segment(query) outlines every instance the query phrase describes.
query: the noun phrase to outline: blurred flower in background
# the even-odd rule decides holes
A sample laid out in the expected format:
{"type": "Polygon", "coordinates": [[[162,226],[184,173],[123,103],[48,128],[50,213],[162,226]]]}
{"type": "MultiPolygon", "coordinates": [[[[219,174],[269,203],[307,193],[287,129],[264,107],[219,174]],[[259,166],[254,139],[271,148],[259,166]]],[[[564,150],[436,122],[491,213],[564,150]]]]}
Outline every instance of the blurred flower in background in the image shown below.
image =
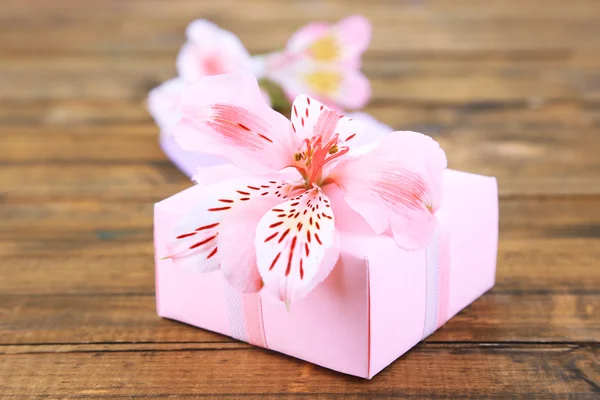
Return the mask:
{"type": "MultiPolygon", "coordinates": [[[[306,25],[292,35],[283,49],[262,55],[251,56],[240,39],[234,34],[207,20],[194,20],[186,29],[187,40],[180,50],[176,63],[178,76],[151,90],[148,97],[148,108],[161,131],[160,143],[165,153],[187,176],[192,176],[198,167],[219,164],[224,161],[207,155],[199,157],[178,147],[171,135],[172,128],[182,117],[182,94],[187,87],[203,77],[238,72],[251,72],[257,79],[265,101],[274,109],[283,113],[289,113],[292,101],[300,94],[311,96],[331,108],[339,111],[363,108],[372,96],[370,82],[361,71],[361,57],[371,42],[371,25],[365,17],[357,15],[345,18],[334,24],[316,22],[306,25]]],[[[374,136],[393,131],[365,113],[354,115],[350,112],[349,117],[359,119],[368,124],[374,136]]]]}
{"type": "Polygon", "coordinates": [[[259,80],[265,99],[277,110],[288,110],[292,100],[299,94],[308,94],[334,109],[356,109],[364,107],[370,98],[371,90],[369,81],[360,71],[362,54],[367,48],[371,39],[371,26],[367,19],[361,16],[351,16],[335,24],[313,23],[307,25],[294,33],[283,50],[263,55],[251,56],[239,38],[234,34],[207,20],[194,20],[186,29],[187,41],[182,47],[177,58],[178,77],[165,82],[150,92],[147,107],[164,134],[180,117],[180,95],[186,86],[204,76],[246,71],[253,73],[259,80]],[[283,99],[278,93],[285,93],[283,99]]]}
{"type": "Polygon", "coordinates": [[[317,99],[332,108],[357,109],[364,107],[370,98],[371,90],[369,81],[360,71],[362,53],[368,48],[371,38],[371,26],[367,19],[361,16],[352,16],[332,25],[324,23],[312,23],[300,29],[289,40],[284,50],[264,56],[265,77],[279,84],[283,89],[287,97],[291,101],[301,94],[306,94],[317,99]]]}
{"type": "Polygon", "coordinates": [[[148,108],[163,134],[181,118],[180,96],[187,85],[205,76],[222,74],[240,71],[251,71],[253,63],[250,55],[241,41],[236,35],[219,27],[215,24],[206,20],[196,20],[189,24],[186,30],[187,41],[180,50],[176,62],[178,77],[167,81],[151,91],[148,98],[148,108]]]}
{"type": "Polygon", "coordinates": [[[252,58],[239,38],[231,32],[222,29],[212,22],[205,20],[195,20],[186,28],[187,41],[182,47],[177,58],[177,70],[180,78],[190,83],[204,76],[223,74],[241,71],[250,71],[252,67],[252,58]]]}

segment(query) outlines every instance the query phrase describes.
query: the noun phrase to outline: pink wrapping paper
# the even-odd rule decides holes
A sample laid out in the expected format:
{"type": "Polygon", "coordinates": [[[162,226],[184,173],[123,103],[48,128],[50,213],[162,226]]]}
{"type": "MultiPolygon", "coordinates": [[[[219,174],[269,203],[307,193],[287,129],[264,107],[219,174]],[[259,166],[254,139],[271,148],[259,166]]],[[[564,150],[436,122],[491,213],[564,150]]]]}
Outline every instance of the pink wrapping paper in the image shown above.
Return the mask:
{"type": "MultiPolygon", "coordinates": [[[[441,224],[434,240],[426,249],[411,252],[400,249],[389,235],[373,235],[363,219],[350,209],[339,208],[333,210],[342,227],[340,260],[329,277],[304,299],[294,303],[289,311],[281,304],[255,294],[238,294],[227,285],[219,271],[202,274],[177,269],[169,259],[160,259],[166,252],[165,243],[180,217],[192,208],[203,189],[200,184],[155,204],[156,295],[158,315],[236,338],[302,359],[341,372],[366,378],[372,377],[488,290],[494,285],[498,236],[498,200],[496,179],[447,169],[444,174],[442,205],[437,214],[441,224]]],[[[329,191],[330,198],[342,195],[335,191],[329,191]]]]}

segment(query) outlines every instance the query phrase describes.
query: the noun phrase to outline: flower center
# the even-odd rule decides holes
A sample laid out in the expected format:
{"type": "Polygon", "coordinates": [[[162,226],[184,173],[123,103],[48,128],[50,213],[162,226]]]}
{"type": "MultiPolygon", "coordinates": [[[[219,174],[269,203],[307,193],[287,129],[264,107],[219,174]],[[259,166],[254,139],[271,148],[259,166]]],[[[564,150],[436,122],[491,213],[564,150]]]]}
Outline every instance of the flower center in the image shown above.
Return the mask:
{"type": "Polygon", "coordinates": [[[219,55],[215,54],[210,54],[205,57],[202,61],[204,71],[206,75],[213,75],[222,74],[227,72],[225,67],[219,55]]]}
{"type": "Polygon", "coordinates": [[[324,36],[313,43],[309,48],[309,52],[313,57],[316,61],[330,62],[335,61],[338,57],[340,52],[335,39],[333,36],[324,36]]]}
{"type": "Polygon", "coordinates": [[[315,184],[320,187],[324,178],[323,173],[324,166],[339,157],[347,153],[350,149],[346,146],[339,146],[340,143],[338,134],[333,134],[326,143],[322,135],[316,135],[309,139],[304,139],[299,149],[299,152],[295,154],[296,167],[305,179],[307,188],[311,188],[315,184]]]}
{"type": "Polygon", "coordinates": [[[329,95],[338,91],[341,86],[342,82],[342,78],[340,74],[336,72],[326,71],[317,71],[306,74],[304,77],[306,83],[312,90],[321,95],[329,95]]]}

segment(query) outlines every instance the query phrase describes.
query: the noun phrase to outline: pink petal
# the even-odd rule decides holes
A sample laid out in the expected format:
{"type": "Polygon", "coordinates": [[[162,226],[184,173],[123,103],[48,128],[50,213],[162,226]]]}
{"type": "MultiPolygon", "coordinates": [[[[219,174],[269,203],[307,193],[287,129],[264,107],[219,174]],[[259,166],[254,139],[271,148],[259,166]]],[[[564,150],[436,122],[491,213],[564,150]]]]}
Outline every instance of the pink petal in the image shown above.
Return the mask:
{"type": "Polygon", "coordinates": [[[371,88],[369,80],[359,71],[338,65],[310,63],[302,62],[279,70],[269,71],[269,77],[284,88],[284,92],[291,100],[300,94],[305,94],[320,101],[331,108],[338,109],[342,108],[353,109],[364,108],[371,96],[371,88]]]}
{"type": "Polygon", "coordinates": [[[216,156],[205,154],[200,154],[184,150],[178,145],[170,134],[170,129],[166,135],[164,130],[159,139],[160,146],[167,157],[188,177],[192,177],[198,168],[204,168],[212,166],[227,164],[224,160],[216,156]]]}
{"type": "Polygon", "coordinates": [[[356,109],[364,107],[371,95],[371,88],[368,79],[359,72],[362,54],[366,49],[371,39],[371,26],[367,19],[361,16],[353,16],[344,19],[333,25],[318,23],[309,24],[293,35],[284,51],[270,54],[266,58],[266,76],[281,85],[290,100],[301,94],[306,94],[319,100],[330,107],[356,109]]]}
{"type": "Polygon", "coordinates": [[[241,41],[234,34],[219,27],[215,24],[206,20],[197,20],[190,23],[187,29],[188,42],[181,49],[177,59],[177,66],[180,77],[188,81],[193,81],[205,76],[243,71],[251,71],[252,67],[251,58],[241,41]]]}
{"type": "Polygon", "coordinates": [[[256,291],[261,288],[257,284],[258,273],[256,268],[252,249],[254,241],[252,226],[243,225],[254,219],[256,223],[269,208],[285,199],[291,192],[292,186],[281,180],[281,176],[277,174],[270,178],[247,176],[230,179],[204,187],[202,198],[198,199],[198,206],[178,223],[167,246],[169,253],[163,256],[171,258],[177,267],[191,269],[198,272],[211,272],[221,267],[230,283],[240,290],[256,291]],[[252,261],[239,265],[235,263],[243,258],[252,261]],[[237,252],[228,251],[232,246],[240,246],[237,252]],[[241,249],[252,252],[241,254],[241,249]],[[256,273],[251,273],[252,268],[256,273]]]}
{"type": "Polygon", "coordinates": [[[385,137],[385,136],[394,131],[394,129],[380,121],[371,115],[365,112],[361,111],[356,112],[348,113],[347,116],[351,118],[356,119],[362,122],[367,125],[368,134],[370,138],[371,137],[378,138],[377,142],[385,137]]]}
{"type": "Polygon", "coordinates": [[[198,168],[192,178],[193,181],[202,186],[206,186],[230,179],[251,176],[248,172],[230,164],[221,165],[198,168]]]}
{"type": "MultiPolygon", "coordinates": [[[[231,164],[222,164],[224,165],[219,165],[203,167],[198,168],[192,179],[193,181],[202,186],[206,186],[235,178],[240,178],[256,176],[231,164]]],[[[292,183],[301,180],[301,176],[295,168],[285,168],[276,174],[279,180],[281,180],[292,183]]],[[[266,175],[262,177],[267,180],[270,175],[266,175]]]]}
{"type": "Polygon", "coordinates": [[[346,18],[338,22],[332,29],[335,35],[341,44],[342,54],[342,59],[358,68],[360,61],[360,57],[364,51],[368,48],[371,40],[371,25],[366,17],[359,15],[355,15],[346,18]]]}
{"type": "Polygon", "coordinates": [[[150,113],[161,129],[163,133],[168,133],[173,126],[181,119],[181,94],[187,85],[181,78],[174,78],[163,83],[149,92],[147,105],[150,113]]]}
{"type": "Polygon", "coordinates": [[[304,26],[294,33],[289,39],[286,46],[286,50],[294,52],[301,52],[311,45],[315,41],[327,33],[330,25],[326,23],[318,22],[314,22],[304,26]]]}
{"type": "Polygon", "coordinates": [[[182,98],[182,107],[183,117],[173,130],[173,135],[180,146],[186,150],[217,155],[250,172],[259,173],[267,173],[279,170],[292,163],[295,149],[290,122],[282,115],[272,109],[265,103],[255,78],[248,73],[237,73],[202,78],[184,91],[182,98]]]}
{"type": "Polygon", "coordinates": [[[370,82],[360,71],[350,70],[344,73],[342,82],[338,91],[330,96],[335,102],[344,108],[349,109],[359,109],[365,107],[371,96],[371,87],[370,82]]]}
{"type": "Polygon", "coordinates": [[[363,154],[370,151],[378,145],[380,141],[384,139],[389,134],[394,131],[394,129],[376,119],[368,113],[362,112],[353,112],[346,115],[352,119],[357,120],[366,125],[363,135],[360,135],[354,142],[353,152],[356,153],[363,154]]]}
{"type": "Polygon", "coordinates": [[[429,137],[416,132],[393,132],[384,138],[376,148],[365,155],[340,162],[330,176],[344,191],[348,205],[363,216],[378,235],[391,226],[397,244],[407,249],[416,249],[424,247],[429,243],[437,225],[435,213],[439,207],[441,195],[441,175],[447,164],[445,154],[435,141],[429,137]]]}
{"type": "Polygon", "coordinates": [[[360,56],[367,49],[371,39],[371,26],[368,19],[360,15],[355,15],[343,19],[335,24],[331,25],[324,23],[312,23],[300,29],[290,38],[286,47],[286,51],[294,53],[301,53],[308,52],[307,56],[311,57],[311,47],[319,45],[318,40],[333,40],[332,45],[334,54],[331,54],[332,59],[322,60],[314,53],[317,62],[326,61],[330,63],[342,63],[352,68],[360,68],[360,56]]]}
{"type": "Polygon", "coordinates": [[[321,134],[328,138],[332,136],[333,132],[338,121],[342,115],[332,110],[316,100],[304,95],[300,95],[295,98],[292,105],[291,116],[290,118],[295,135],[302,139],[307,138],[311,138],[315,135],[321,134]],[[318,132],[314,129],[319,127],[318,132]]]}
{"type": "Polygon", "coordinates": [[[267,90],[261,88],[261,93],[263,97],[264,102],[270,107],[272,107],[272,102],[269,94],[267,90]]]}
{"type": "Polygon", "coordinates": [[[314,187],[274,207],[264,215],[257,226],[255,244],[256,248],[258,268],[263,279],[266,293],[275,293],[278,299],[288,305],[304,296],[328,275],[338,260],[338,246],[335,240],[334,216],[329,201],[321,189],[314,187]]]}
{"type": "Polygon", "coordinates": [[[220,232],[219,245],[222,252],[221,268],[223,275],[231,286],[242,292],[257,292],[264,286],[257,266],[255,244],[255,228],[263,215],[282,200],[274,196],[264,196],[247,201],[232,209],[223,220],[220,232]]]}

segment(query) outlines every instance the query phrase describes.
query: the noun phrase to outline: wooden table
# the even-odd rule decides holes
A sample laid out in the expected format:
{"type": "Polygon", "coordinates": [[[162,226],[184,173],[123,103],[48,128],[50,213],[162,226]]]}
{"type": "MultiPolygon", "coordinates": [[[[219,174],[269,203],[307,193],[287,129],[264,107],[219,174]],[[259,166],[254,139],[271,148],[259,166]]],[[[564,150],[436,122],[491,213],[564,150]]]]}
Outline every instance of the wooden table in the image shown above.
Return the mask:
{"type": "Polygon", "coordinates": [[[596,0],[532,0],[278,1],[123,0],[83,1],[0,1],[0,399],[182,397],[264,399],[346,399],[519,397],[596,399],[600,397],[600,3],[596,0]],[[152,204],[191,185],[166,159],[157,146],[158,131],[145,110],[146,91],[175,74],[174,61],[188,22],[196,17],[206,17],[237,33],[253,53],[277,49],[292,31],[315,17],[332,21],[352,13],[364,13],[374,22],[374,39],[363,66],[372,83],[375,96],[367,111],[395,128],[421,131],[435,136],[447,151],[451,168],[498,176],[501,201],[501,234],[496,287],[371,381],[350,377],[218,335],[157,317],[154,306],[152,204]]]}

